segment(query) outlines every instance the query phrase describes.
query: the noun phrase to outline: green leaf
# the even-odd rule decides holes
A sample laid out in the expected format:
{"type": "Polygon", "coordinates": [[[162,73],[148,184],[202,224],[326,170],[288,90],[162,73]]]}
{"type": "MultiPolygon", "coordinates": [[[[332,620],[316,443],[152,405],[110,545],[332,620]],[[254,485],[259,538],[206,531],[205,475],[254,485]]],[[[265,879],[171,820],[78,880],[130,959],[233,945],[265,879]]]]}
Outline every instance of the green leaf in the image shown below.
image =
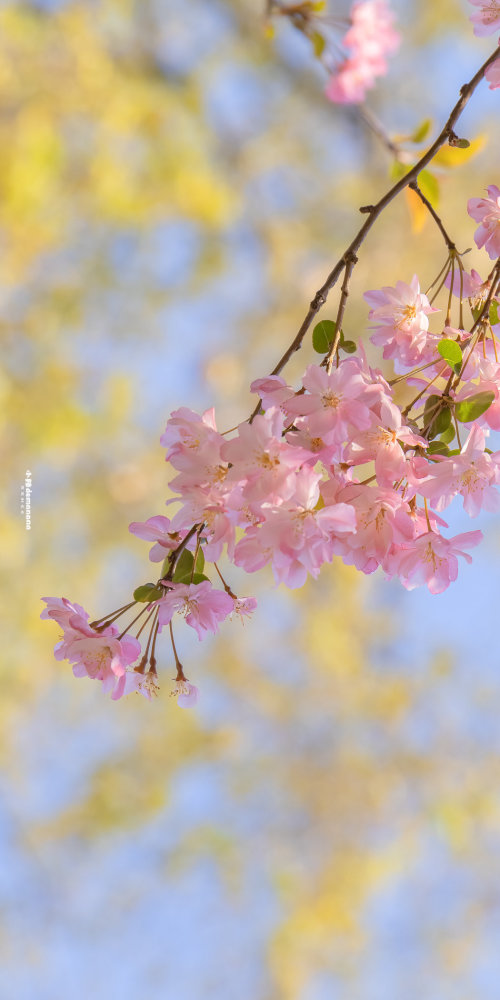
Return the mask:
{"type": "Polygon", "coordinates": [[[205,575],[201,573],[195,573],[193,577],[193,580],[189,579],[188,583],[198,584],[208,580],[209,578],[205,575]]]}
{"type": "Polygon", "coordinates": [[[470,141],[464,138],[460,138],[451,144],[457,148],[464,149],[468,149],[471,145],[470,141]]]}
{"type": "Polygon", "coordinates": [[[177,562],[173,576],[173,582],[180,582],[183,577],[190,575],[193,570],[194,562],[194,558],[192,553],[186,549],[184,549],[177,562]]]}
{"type": "Polygon", "coordinates": [[[429,445],[426,453],[430,455],[438,454],[447,456],[449,454],[449,450],[446,444],[441,441],[432,441],[429,445]]]}
{"type": "Polygon", "coordinates": [[[427,437],[431,439],[443,433],[449,428],[451,421],[451,415],[450,411],[444,402],[442,396],[432,395],[427,398],[424,410],[424,426],[427,430],[427,437]]]}
{"type": "Polygon", "coordinates": [[[166,556],[163,562],[160,573],[160,578],[161,578],[165,577],[168,572],[170,567],[169,556],[166,556]]]}
{"type": "Polygon", "coordinates": [[[165,593],[165,589],[152,583],[147,583],[140,586],[134,590],[133,596],[135,601],[142,603],[149,603],[161,599],[165,593]]]}
{"type": "Polygon", "coordinates": [[[340,344],[340,348],[348,354],[352,354],[356,352],[357,346],[355,342],[350,340],[344,341],[343,338],[340,344]]]}
{"type": "Polygon", "coordinates": [[[484,391],[455,404],[455,413],[456,417],[460,422],[465,423],[475,420],[483,414],[490,406],[496,397],[493,391],[484,391]]]}
{"type": "Polygon", "coordinates": [[[417,144],[422,142],[427,136],[432,126],[432,119],[427,118],[415,129],[409,140],[417,144]]]}
{"type": "Polygon", "coordinates": [[[401,163],[399,160],[394,160],[390,168],[390,178],[395,181],[399,180],[408,173],[412,166],[401,163]]]}
{"type": "Polygon", "coordinates": [[[498,307],[498,303],[495,301],[490,304],[489,319],[490,325],[494,326],[500,322],[498,307]]]}
{"type": "Polygon", "coordinates": [[[424,195],[433,206],[437,206],[439,202],[439,197],[440,193],[439,188],[439,184],[435,176],[427,170],[423,169],[418,176],[418,186],[424,195]]]}
{"type": "Polygon", "coordinates": [[[455,435],[455,430],[454,425],[450,424],[449,428],[444,432],[440,436],[440,441],[445,444],[449,444],[454,439],[455,435]]]}
{"type": "Polygon", "coordinates": [[[313,32],[312,39],[314,54],[317,59],[321,58],[326,46],[326,42],[324,36],[317,32],[313,32]]]}
{"type": "Polygon", "coordinates": [[[314,328],[312,337],[313,347],[316,352],[320,354],[327,354],[335,337],[336,329],[336,322],[329,320],[321,320],[314,328]]]}
{"type": "Polygon", "coordinates": [[[443,359],[446,361],[456,374],[460,374],[463,359],[462,354],[462,350],[457,342],[448,338],[443,338],[438,345],[438,351],[443,359]]]}
{"type": "Polygon", "coordinates": [[[173,577],[173,582],[180,583],[191,583],[191,577],[202,573],[205,563],[204,554],[200,547],[197,555],[196,566],[194,564],[194,554],[185,549],[180,556],[175,569],[173,577]]]}

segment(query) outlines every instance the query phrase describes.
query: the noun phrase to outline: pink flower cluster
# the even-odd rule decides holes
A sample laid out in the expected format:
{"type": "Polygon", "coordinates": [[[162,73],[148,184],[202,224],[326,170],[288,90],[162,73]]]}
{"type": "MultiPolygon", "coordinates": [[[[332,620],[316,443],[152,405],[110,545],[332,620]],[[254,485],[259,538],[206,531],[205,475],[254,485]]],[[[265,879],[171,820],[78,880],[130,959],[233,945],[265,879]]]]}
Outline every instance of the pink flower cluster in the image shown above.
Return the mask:
{"type": "MultiPolygon", "coordinates": [[[[251,574],[269,564],[277,584],[297,589],[336,557],[368,574],[380,568],[388,578],[398,578],[407,590],[425,584],[433,595],[442,592],[457,578],[459,557],[471,562],[469,551],[482,540],[478,529],[449,538],[441,530],[448,527],[441,515],[457,496],[470,516],[500,509],[500,452],[487,449],[489,430],[500,430],[500,355],[497,347],[498,263],[485,282],[477,272],[466,273],[456,251],[452,251],[445,281],[462,320],[467,298],[472,313],[471,330],[450,326],[450,313],[430,331],[430,318],[440,314],[420,287],[418,278],[366,292],[372,341],[395,366],[415,396],[402,410],[393,387],[379,370],[371,368],[360,345],[357,355],[336,356],[336,365],[309,364],[297,390],[277,375],[254,380],[250,389],[261,399],[258,410],[229,436],[218,431],[212,408],[200,415],[184,406],[171,414],[161,441],[174,474],[169,483],[177,509],[171,518],[161,514],[130,525],[130,532],[151,543],[150,561],[162,564],[157,583],[142,585],[127,606],[92,624],[83,608],[64,599],[47,598],[43,617],[55,620],[63,631],[55,657],[70,660],[75,676],[99,680],[114,700],[133,690],[149,697],[157,691],[155,646],[158,634],[168,626],[176,665],[174,694],[183,708],[196,704],[199,690],[186,679],[174,642],[173,624],[183,618],[202,640],[230,616],[249,617],[257,607],[255,598],[237,598],[216,564],[221,558],[251,574]],[[120,633],[115,621],[133,608],[134,621],[120,633]],[[224,587],[214,587],[203,568],[211,562],[224,587]],[[151,629],[144,649],[138,639],[149,621],[151,629]],[[129,628],[146,615],[134,638],[129,628]]],[[[492,258],[500,257],[500,188],[490,185],[487,198],[471,198],[467,210],[479,225],[475,238],[492,258]]]]}
{"type": "Polygon", "coordinates": [[[40,617],[55,620],[62,630],[62,638],[55,648],[55,657],[60,660],[67,659],[73,664],[73,672],[76,677],[87,677],[101,682],[104,691],[111,693],[111,697],[116,700],[134,690],[139,690],[149,698],[151,693],[145,682],[144,675],[130,670],[130,665],[136,661],[141,651],[140,643],[128,634],[119,639],[119,630],[113,624],[99,631],[88,624],[89,616],[79,604],[71,604],[66,598],[43,598],[47,605],[40,617]]]}
{"type": "Polygon", "coordinates": [[[359,103],[364,100],[366,92],[374,86],[376,78],[387,73],[386,56],[397,50],[401,38],[393,27],[394,18],[386,0],[358,0],[352,6],[350,18],[350,27],[343,39],[342,44],[347,53],[346,57],[335,69],[326,88],[326,96],[332,101],[338,103],[359,103]]]}

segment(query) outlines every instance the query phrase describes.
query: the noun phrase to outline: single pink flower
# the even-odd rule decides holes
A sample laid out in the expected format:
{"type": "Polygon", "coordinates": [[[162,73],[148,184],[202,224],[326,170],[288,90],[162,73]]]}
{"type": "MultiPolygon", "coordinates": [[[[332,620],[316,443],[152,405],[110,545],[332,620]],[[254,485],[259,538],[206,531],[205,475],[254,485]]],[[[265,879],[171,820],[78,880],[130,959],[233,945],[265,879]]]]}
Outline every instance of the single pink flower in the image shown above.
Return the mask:
{"type": "MultiPolygon", "coordinates": [[[[462,298],[470,298],[475,299],[482,294],[484,286],[483,280],[479,274],[475,269],[471,269],[470,275],[465,269],[461,270],[457,265],[453,272],[453,294],[457,296],[462,296],[462,298]]],[[[450,290],[452,273],[450,270],[445,281],[445,287],[450,290]]]]}
{"type": "Polygon", "coordinates": [[[270,375],[270,376],[260,378],[253,381],[250,386],[250,391],[260,397],[263,409],[266,410],[272,407],[279,406],[286,400],[296,394],[294,390],[288,385],[282,377],[270,375]]]}
{"type": "Polygon", "coordinates": [[[475,242],[479,249],[485,247],[490,258],[495,259],[500,256],[500,189],[495,185],[491,185],[487,188],[488,198],[473,198],[468,200],[468,213],[474,220],[480,224],[474,235],[475,242]]]}
{"type": "Polygon", "coordinates": [[[500,0],[469,0],[469,2],[480,9],[469,17],[474,26],[474,34],[477,36],[485,36],[494,33],[500,26],[500,0]]]}
{"type": "Polygon", "coordinates": [[[293,417],[303,417],[303,421],[295,421],[299,430],[305,429],[312,438],[320,438],[326,443],[339,445],[360,430],[366,430],[371,426],[373,418],[371,408],[377,404],[383,391],[382,386],[377,382],[372,382],[367,378],[359,359],[346,358],[328,374],[325,368],[318,365],[309,365],[301,381],[306,390],[305,394],[298,394],[284,404],[284,409],[293,417]]]}
{"type": "Polygon", "coordinates": [[[109,673],[119,676],[125,673],[127,666],[136,661],[141,651],[141,646],[137,639],[127,635],[120,640],[116,635],[116,628],[112,626],[99,633],[89,626],[79,626],[74,629],[74,634],[69,643],[66,658],[75,665],[73,669],[76,677],[86,675],[94,679],[105,680],[109,673]]]}
{"type": "Polygon", "coordinates": [[[190,708],[195,706],[199,699],[199,690],[196,686],[191,684],[187,679],[182,680],[176,680],[170,696],[177,697],[177,704],[183,708],[190,708]]]}
{"type": "Polygon", "coordinates": [[[430,334],[428,316],[438,311],[430,303],[426,295],[420,291],[419,281],[415,274],[409,285],[402,281],[397,282],[395,287],[386,286],[379,290],[368,291],[363,295],[370,307],[369,319],[373,321],[374,332],[370,338],[374,344],[383,346],[383,358],[393,358],[406,367],[432,359],[437,347],[438,340],[430,334]]]}
{"type": "Polygon", "coordinates": [[[396,555],[390,573],[397,573],[404,587],[409,590],[426,583],[431,594],[440,594],[458,577],[458,563],[457,556],[463,557],[468,563],[472,563],[472,557],[462,549],[476,546],[482,541],[482,531],[467,532],[448,539],[433,531],[428,531],[418,537],[408,546],[404,545],[396,555]]]}
{"type": "Polygon", "coordinates": [[[204,581],[199,584],[181,584],[169,583],[165,595],[158,603],[159,616],[158,620],[161,628],[172,620],[174,613],[179,612],[184,615],[187,623],[196,630],[199,640],[203,639],[208,632],[216,633],[220,622],[229,616],[234,609],[234,601],[226,592],[213,588],[210,581],[204,581]]]}
{"type": "Polygon", "coordinates": [[[233,610],[234,614],[239,615],[242,624],[244,624],[244,617],[250,618],[257,606],[257,600],[253,597],[248,597],[244,598],[233,598],[234,602],[234,606],[233,610]]]}
{"type": "Polygon", "coordinates": [[[198,450],[205,446],[207,442],[217,440],[221,438],[217,431],[214,412],[213,408],[206,411],[201,416],[188,408],[182,407],[172,413],[167,422],[166,429],[159,442],[167,449],[166,460],[171,462],[177,468],[176,459],[177,454],[190,450],[198,450]]]}
{"type": "Polygon", "coordinates": [[[239,426],[237,436],[224,444],[221,450],[222,457],[232,466],[228,474],[228,480],[241,484],[243,497],[250,501],[265,501],[269,503],[278,503],[288,498],[293,492],[295,470],[311,457],[299,447],[293,447],[282,437],[285,423],[284,415],[279,408],[271,408],[264,413],[257,415],[251,424],[246,422],[239,426]]]}
{"type": "Polygon", "coordinates": [[[145,540],[155,542],[149,554],[149,559],[154,562],[158,562],[163,561],[170,551],[177,547],[182,539],[181,534],[177,531],[170,530],[171,522],[169,518],[161,515],[157,515],[150,518],[145,522],[134,522],[129,525],[129,531],[138,537],[145,540]]]}
{"type": "Polygon", "coordinates": [[[430,500],[431,504],[438,511],[444,510],[458,493],[463,497],[464,508],[471,517],[476,517],[483,508],[489,511],[497,511],[500,507],[500,493],[496,487],[500,480],[500,455],[490,455],[485,452],[485,434],[479,426],[474,425],[459,455],[435,463],[430,476],[418,484],[417,491],[430,500]]]}
{"type": "Polygon", "coordinates": [[[45,619],[51,619],[55,621],[64,628],[68,627],[71,618],[81,618],[83,623],[88,622],[89,615],[80,605],[71,603],[67,598],[61,598],[47,597],[41,599],[46,602],[47,606],[41,613],[40,618],[45,619]]]}
{"type": "Polygon", "coordinates": [[[407,457],[403,448],[427,447],[428,442],[405,425],[399,408],[388,399],[383,399],[380,408],[380,423],[374,421],[374,425],[369,430],[360,432],[346,450],[346,459],[357,465],[373,460],[378,483],[382,486],[392,486],[395,481],[405,477],[407,468],[407,457]]]}

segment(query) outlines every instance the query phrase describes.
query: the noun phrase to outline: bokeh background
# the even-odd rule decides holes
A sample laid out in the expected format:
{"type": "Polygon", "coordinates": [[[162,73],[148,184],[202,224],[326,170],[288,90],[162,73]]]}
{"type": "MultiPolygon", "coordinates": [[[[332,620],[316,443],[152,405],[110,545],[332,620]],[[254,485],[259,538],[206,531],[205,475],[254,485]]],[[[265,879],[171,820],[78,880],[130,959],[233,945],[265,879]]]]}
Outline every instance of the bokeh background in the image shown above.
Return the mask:
{"type": "MultiPolygon", "coordinates": [[[[3,1000],[213,1000],[391,1000],[402,996],[438,1000],[498,1000],[500,968],[500,671],[497,634],[500,545],[496,518],[484,518],[485,542],[453,588],[439,598],[359,575],[338,562],[299,592],[288,593],[265,572],[238,585],[260,598],[254,622],[226,624],[219,639],[199,645],[195,635],[179,637],[181,658],[203,695],[195,712],[182,711],[168,696],[173,672],[167,639],[160,645],[161,696],[152,704],[136,696],[115,704],[52,657],[57,628],[39,620],[41,594],[65,595],[84,604],[95,617],[125,602],[132,589],[150,575],[146,544],[127,534],[128,523],[164,512],[167,472],[158,440],[169,411],[183,404],[201,410],[215,403],[220,428],[232,427],[251,410],[250,380],[270,370],[295,333],[311,297],[359,225],[358,206],[375,200],[389,182],[390,158],[353,110],[331,106],[323,97],[323,78],[305,39],[283,22],[270,39],[256,0],[43,0],[0,3],[0,277],[3,510],[0,738],[0,995],[3,1000]],[[32,531],[26,532],[19,496],[28,467],[33,476],[32,531]]],[[[369,103],[392,132],[409,134],[427,117],[444,122],[461,85],[488,54],[492,40],[475,40],[461,0],[394,0],[404,44],[369,103]]],[[[356,269],[346,326],[350,336],[367,335],[362,291],[419,274],[425,288],[445,261],[437,231],[419,227],[402,198],[373,230],[356,269]]],[[[473,224],[466,214],[466,199],[499,180],[498,96],[482,87],[461,121],[460,134],[478,140],[472,157],[439,166],[440,209],[461,250],[472,244],[473,224]]],[[[293,379],[313,357],[309,341],[288,372],[293,379]]],[[[449,516],[452,531],[476,528],[457,513],[449,516]]],[[[486,258],[474,251],[467,261],[486,272],[486,258]]]]}

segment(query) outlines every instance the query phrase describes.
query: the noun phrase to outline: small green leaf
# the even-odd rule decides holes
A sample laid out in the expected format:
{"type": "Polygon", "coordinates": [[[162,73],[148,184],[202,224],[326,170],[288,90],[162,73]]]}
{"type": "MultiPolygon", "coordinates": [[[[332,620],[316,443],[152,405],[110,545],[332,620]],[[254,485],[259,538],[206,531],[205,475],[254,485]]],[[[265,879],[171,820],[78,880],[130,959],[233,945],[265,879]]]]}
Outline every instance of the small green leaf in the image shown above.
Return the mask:
{"type": "Polygon", "coordinates": [[[495,301],[490,304],[489,321],[491,326],[497,325],[500,321],[499,313],[498,308],[498,303],[495,301]]]}
{"type": "Polygon", "coordinates": [[[418,186],[424,195],[433,206],[437,206],[439,202],[439,197],[440,193],[439,188],[439,184],[435,176],[430,171],[423,169],[418,176],[418,186]]]}
{"type": "Polygon", "coordinates": [[[140,586],[134,590],[133,596],[135,601],[142,603],[149,603],[160,599],[164,596],[165,592],[164,588],[160,586],[157,586],[153,583],[147,583],[140,586]]]}
{"type": "Polygon", "coordinates": [[[186,549],[184,549],[177,562],[173,576],[173,582],[180,582],[186,576],[190,575],[193,570],[194,562],[194,558],[192,553],[186,549]]]}
{"type": "Polygon", "coordinates": [[[348,354],[352,354],[356,352],[357,346],[355,342],[350,340],[344,341],[343,339],[339,345],[342,350],[348,354]]]}
{"type": "Polygon", "coordinates": [[[496,397],[493,391],[484,391],[455,404],[455,413],[456,417],[460,422],[465,423],[475,420],[483,414],[490,406],[496,397]]]}
{"type": "Polygon", "coordinates": [[[191,578],[201,574],[204,568],[205,562],[204,554],[201,548],[199,548],[195,567],[194,562],[194,554],[187,550],[184,550],[178,560],[173,577],[173,582],[178,583],[191,583],[191,578]]]}
{"type": "Polygon", "coordinates": [[[409,140],[416,144],[423,142],[427,136],[432,126],[432,120],[428,118],[423,121],[415,130],[411,136],[409,140]]]}
{"type": "Polygon", "coordinates": [[[335,338],[336,326],[335,322],[330,320],[321,320],[314,328],[312,337],[313,347],[316,352],[320,354],[324,354],[328,353],[331,344],[335,338]]]}
{"type": "Polygon", "coordinates": [[[406,165],[402,163],[398,160],[394,160],[390,168],[390,178],[395,181],[400,180],[411,169],[411,165],[406,165]]]}
{"type": "Polygon", "coordinates": [[[445,444],[449,444],[453,440],[455,436],[455,430],[454,425],[450,424],[449,428],[444,432],[440,436],[440,441],[445,444]]]}
{"type": "Polygon", "coordinates": [[[312,40],[314,52],[315,57],[319,59],[322,55],[324,51],[326,46],[326,42],[324,36],[318,32],[314,32],[312,36],[312,40]]]}
{"type": "Polygon", "coordinates": [[[194,573],[192,581],[189,577],[189,581],[183,581],[189,583],[198,584],[208,580],[209,578],[205,575],[201,573],[194,573]]]}
{"type": "Polygon", "coordinates": [[[460,138],[453,142],[453,144],[456,148],[465,149],[469,148],[471,144],[470,141],[464,138],[460,138]]]}
{"type": "Polygon", "coordinates": [[[457,342],[448,338],[443,338],[438,345],[438,351],[443,359],[446,361],[456,374],[460,373],[462,365],[462,350],[457,342]]]}
{"type": "Polygon", "coordinates": [[[446,444],[441,441],[432,441],[429,445],[426,453],[430,455],[438,454],[447,456],[449,454],[449,450],[446,444]]]}
{"type": "Polygon", "coordinates": [[[428,439],[434,438],[443,433],[449,428],[451,421],[451,415],[450,411],[444,402],[441,396],[436,395],[432,395],[427,398],[424,410],[424,429],[425,427],[428,439]]]}

